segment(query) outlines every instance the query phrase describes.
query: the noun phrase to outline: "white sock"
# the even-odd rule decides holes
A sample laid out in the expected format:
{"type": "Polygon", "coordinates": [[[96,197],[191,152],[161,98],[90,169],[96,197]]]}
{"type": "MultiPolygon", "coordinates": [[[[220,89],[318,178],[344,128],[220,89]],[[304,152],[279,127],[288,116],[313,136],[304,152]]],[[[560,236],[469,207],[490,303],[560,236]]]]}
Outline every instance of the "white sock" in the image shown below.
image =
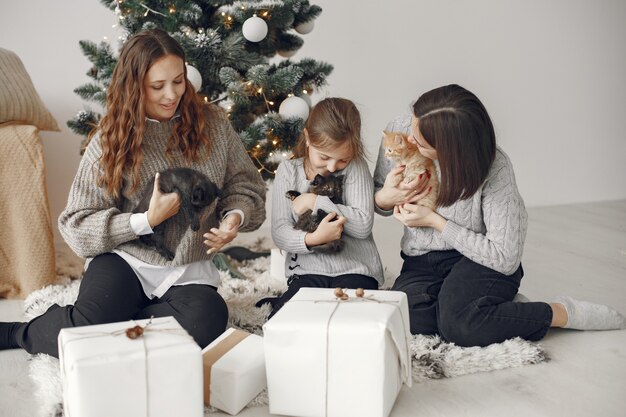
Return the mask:
{"type": "Polygon", "coordinates": [[[626,328],[626,318],[616,310],[608,306],[574,299],[568,296],[560,296],[555,298],[554,302],[562,304],[567,312],[568,317],[568,321],[564,328],[583,330],[603,330],[622,329],[626,328]]]}

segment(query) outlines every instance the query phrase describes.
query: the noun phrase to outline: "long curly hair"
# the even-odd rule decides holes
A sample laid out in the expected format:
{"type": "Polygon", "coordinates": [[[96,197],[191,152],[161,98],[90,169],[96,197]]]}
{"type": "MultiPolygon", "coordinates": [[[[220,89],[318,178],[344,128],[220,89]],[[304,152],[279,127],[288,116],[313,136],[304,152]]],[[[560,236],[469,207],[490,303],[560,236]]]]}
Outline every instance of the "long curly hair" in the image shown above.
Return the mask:
{"type": "MultiPolygon", "coordinates": [[[[180,44],[165,31],[158,29],[153,29],[138,33],[129,39],[122,47],[107,94],[107,113],[100,121],[97,129],[101,137],[102,154],[99,161],[101,171],[96,183],[116,199],[120,198],[124,182],[124,173],[130,171],[132,178],[131,192],[136,191],[139,185],[139,173],[142,160],[142,147],[146,121],[144,78],[151,67],[157,61],[167,55],[174,55],[185,61],[185,54],[180,44]]],[[[188,161],[196,161],[201,153],[210,151],[210,139],[206,127],[205,114],[202,103],[187,78],[187,70],[185,65],[185,90],[178,107],[179,116],[176,121],[167,145],[167,156],[175,149],[188,161]]]]}

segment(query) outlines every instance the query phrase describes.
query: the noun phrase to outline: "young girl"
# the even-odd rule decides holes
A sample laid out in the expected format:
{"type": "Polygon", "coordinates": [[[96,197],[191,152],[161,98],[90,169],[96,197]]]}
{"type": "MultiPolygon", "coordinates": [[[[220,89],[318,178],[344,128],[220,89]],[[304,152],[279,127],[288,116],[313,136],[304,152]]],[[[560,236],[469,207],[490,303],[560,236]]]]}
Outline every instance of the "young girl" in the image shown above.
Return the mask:
{"type": "Polygon", "coordinates": [[[278,168],[274,182],[272,205],[272,237],[277,247],[287,252],[285,268],[288,280],[288,289],[282,296],[272,300],[265,299],[260,302],[271,301],[273,308],[272,315],[302,287],[345,288],[377,289],[383,281],[383,273],[379,255],[372,236],[374,209],[372,197],[373,191],[373,181],[364,157],[364,150],[360,135],[361,128],[360,113],[350,100],[339,98],[328,98],[315,105],[311,111],[302,135],[294,151],[294,159],[282,162],[278,168]],[[340,174],[344,175],[343,204],[334,204],[328,197],[320,196],[307,192],[311,182],[317,174],[324,176],[340,174]],[[319,208],[329,213],[313,233],[293,229],[299,215],[311,208],[315,214],[319,208]],[[315,246],[330,242],[340,238],[344,241],[344,248],[338,253],[319,253],[312,250],[315,246]],[[292,201],[285,196],[290,189],[303,193],[292,201]]]}
{"type": "Polygon", "coordinates": [[[382,214],[393,215],[405,225],[401,246],[404,264],[392,289],[406,292],[409,300],[411,333],[416,334],[439,334],[446,340],[462,346],[484,346],[518,336],[533,341],[542,339],[551,326],[586,330],[623,329],[626,323],[623,316],[609,307],[564,297],[556,298],[553,303],[535,302],[514,302],[523,274],[521,259],[527,227],[527,217],[525,207],[517,188],[511,162],[505,153],[497,147],[492,123],[484,106],[474,94],[457,85],[448,85],[423,94],[414,104],[412,117],[396,119],[387,130],[407,132],[422,154],[438,163],[441,187],[436,210],[415,204],[430,191],[423,186],[425,178],[413,188],[401,183],[395,187],[394,176],[401,175],[401,168],[393,169],[380,152],[375,173],[377,211],[382,214]]]}
{"type": "Polygon", "coordinates": [[[76,304],[63,307],[54,305],[42,315],[27,323],[0,323],[0,349],[21,347],[32,353],[46,353],[58,357],[57,336],[61,328],[173,315],[202,348],[225,330],[228,312],[224,301],[218,293],[219,275],[207,253],[217,250],[236,236],[238,231],[255,230],[265,219],[265,186],[225,115],[216,107],[203,105],[186,77],[185,56],[179,44],[163,30],[151,30],[133,36],[122,47],[107,95],[107,113],[100,121],[97,132],[88,145],[71,188],[67,205],[59,219],[59,230],[70,247],[80,256],[88,258],[76,304]],[[147,185],[159,171],[173,167],[188,167],[202,172],[222,190],[222,197],[201,212],[201,228],[196,232],[173,221],[167,228],[166,241],[167,247],[178,247],[171,263],[156,251],[140,242],[139,236],[151,233],[153,228],[178,212],[180,202],[177,194],[162,194],[159,189],[157,175],[148,211],[132,214],[144,194],[147,185]]]}

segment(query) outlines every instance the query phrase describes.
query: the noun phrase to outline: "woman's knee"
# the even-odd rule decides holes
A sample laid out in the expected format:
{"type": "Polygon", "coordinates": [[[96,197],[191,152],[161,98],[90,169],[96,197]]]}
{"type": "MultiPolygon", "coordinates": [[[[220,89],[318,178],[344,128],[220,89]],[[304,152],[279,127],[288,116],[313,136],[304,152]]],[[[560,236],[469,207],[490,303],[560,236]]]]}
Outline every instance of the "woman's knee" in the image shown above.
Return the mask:
{"type": "Polygon", "coordinates": [[[137,276],[132,269],[122,258],[115,254],[109,253],[97,256],[93,259],[86,270],[81,282],[77,299],[71,310],[71,314],[76,325],[90,325],[122,321],[131,319],[147,300],[137,276]]]}
{"type": "Polygon", "coordinates": [[[190,298],[184,297],[182,299],[170,301],[170,303],[174,309],[180,312],[180,316],[176,317],[180,322],[181,326],[192,336],[199,346],[204,347],[214,340],[226,330],[228,319],[228,308],[223,298],[213,289],[209,287],[205,289],[203,296],[190,298]]]}
{"type": "Polygon", "coordinates": [[[485,314],[471,304],[463,308],[447,308],[440,303],[439,307],[438,324],[439,335],[445,340],[460,346],[468,347],[471,346],[486,346],[496,342],[488,327],[484,325],[485,314]]]}

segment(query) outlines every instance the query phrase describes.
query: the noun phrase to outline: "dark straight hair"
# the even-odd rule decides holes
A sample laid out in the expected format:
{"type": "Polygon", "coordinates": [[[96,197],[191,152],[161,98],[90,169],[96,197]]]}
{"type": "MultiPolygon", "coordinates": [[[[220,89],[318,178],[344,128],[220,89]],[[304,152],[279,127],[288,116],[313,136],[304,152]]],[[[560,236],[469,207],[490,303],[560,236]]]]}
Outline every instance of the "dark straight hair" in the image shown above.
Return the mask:
{"type": "Polygon", "coordinates": [[[413,113],[418,122],[419,131],[427,142],[436,150],[441,173],[441,184],[436,206],[449,206],[457,201],[469,198],[474,195],[485,180],[495,157],[496,147],[495,132],[490,118],[483,104],[474,94],[460,86],[453,84],[434,89],[420,96],[413,106],[413,113]]]}

